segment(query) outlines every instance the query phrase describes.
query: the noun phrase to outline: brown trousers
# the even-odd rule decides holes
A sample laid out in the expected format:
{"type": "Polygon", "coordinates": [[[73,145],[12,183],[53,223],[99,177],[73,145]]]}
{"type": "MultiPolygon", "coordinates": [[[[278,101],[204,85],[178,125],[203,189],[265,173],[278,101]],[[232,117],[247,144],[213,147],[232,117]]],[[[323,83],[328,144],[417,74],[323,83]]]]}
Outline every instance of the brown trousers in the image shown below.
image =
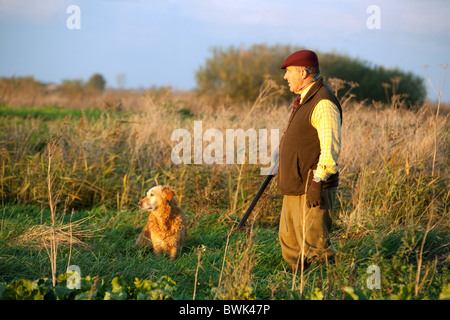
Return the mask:
{"type": "Polygon", "coordinates": [[[329,188],[322,191],[322,203],[320,207],[308,208],[306,205],[306,196],[284,196],[279,228],[279,236],[283,257],[294,270],[301,261],[301,253],[307,261],[317,260],[322,263],[335,256],[335,250],[330,240],[330,235],[332,224],[332,219],[331,215],[334,208],[337,195],[337,188],[329,188]]]}

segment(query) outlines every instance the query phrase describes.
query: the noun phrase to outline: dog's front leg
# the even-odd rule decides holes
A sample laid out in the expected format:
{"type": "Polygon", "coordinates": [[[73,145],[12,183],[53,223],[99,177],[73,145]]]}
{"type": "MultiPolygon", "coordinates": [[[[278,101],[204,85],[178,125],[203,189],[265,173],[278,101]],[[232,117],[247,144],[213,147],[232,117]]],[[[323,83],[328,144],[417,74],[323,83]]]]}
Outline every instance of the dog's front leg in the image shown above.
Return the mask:
{"type": "Polygon", "coordinates": [[[146,248],[150,249],[152,248],[152,244],[150,239],[146,237],[145,233],[143,231],[139,236],[135,244],[135,247],[138,248],[146,248]]]}
{"type": "Polygon", "coordinates": [[[157,257],[161,257],[163,255],[164,251],[164,246],[160,243],[162,242],[155,239],[152,239],[153,244],[153,248],[154,252],[157,257]]]}
{"type": "Polygon", "coordinates": [[[154,252],[157,257],[161,257],[163,255],[163,251],[162,250],[158,250],[154,249],[154,252]]]}
{"type": "Polygon", "coordinates": [[[173,262],[177,259],[179,254],[179,250],[176,248],[170,250],[169,255],[171,262],[173,262]]]}
{"type": "Polygon", "coordinates": [[[135,244],[135,247],[139,248],[144,247],[146,247],[150,249],[152,248],[151,235],[147,225],[145,226],[143,230],[140,234],[135,244]]]}

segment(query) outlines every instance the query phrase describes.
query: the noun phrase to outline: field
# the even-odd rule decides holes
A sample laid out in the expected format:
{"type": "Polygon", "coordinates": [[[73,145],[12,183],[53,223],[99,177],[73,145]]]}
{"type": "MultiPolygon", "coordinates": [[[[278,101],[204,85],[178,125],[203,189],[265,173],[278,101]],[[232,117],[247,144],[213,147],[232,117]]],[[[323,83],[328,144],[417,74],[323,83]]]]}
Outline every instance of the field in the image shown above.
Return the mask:
{"type": "Polygon", "coordinates": [[[236,230],[236,226],[263,181],[258,165],[242,164],[172,164],[171,151],[176,142],[170,140],[172,132],[180,127],[192,132],[194,121],[202,121],[203,129],[278,129],[283,133],[289,114],[289,105],[276,105],[262,95],[252,104],[234,105],[227,101],[214,101],[197,97],[191,92],[174,93],[169,90],[150,90],[139,92],[104,92],[88,101],[81,100],[55,108],[38,99],[25,109],[12,103],[0,106],[0,186],[2,206],[0,214],[0,297],[7,299],[53,298],[68,299],[322,299],[331,300],[356,299],[450,299],[449,157],[450,141],[448,114],[436,112],[436,106],[425,106],[414,110],[395,106],[347,101],[344,107],[340,169],[339,205],[335,212],[332,240],[338,252],[336,262],[331,265],[314,265],[302,274],[293,275],[283,260],[278,239],[278,222],[281,204],[276,182],[271,183],[252,214],[246,230],[236,230]],[[152,252],[134,248],[134,244],[148,216],[136,206],[148,189],[158,183],[173,186],[188,218],[188,237],[180,258],[173,263],[166,258],[156,258],[152,252]],[[81,274],[81,289],[68,289],[67,266],[78,266],[81,274]]]}

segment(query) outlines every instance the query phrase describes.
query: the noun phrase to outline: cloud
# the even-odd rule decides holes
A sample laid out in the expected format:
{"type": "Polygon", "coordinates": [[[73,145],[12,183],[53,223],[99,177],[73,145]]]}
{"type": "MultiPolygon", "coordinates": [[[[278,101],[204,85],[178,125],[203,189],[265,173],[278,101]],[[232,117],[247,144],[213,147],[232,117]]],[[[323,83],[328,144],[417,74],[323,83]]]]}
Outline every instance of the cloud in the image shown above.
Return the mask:
{"type": "Polygon", "coordinates": [[[230,0],[226,1],[214,0],[191,0],[179,1],[173,0],[169,3],[176,9],[179,16],[209,26],[217,27],[213,30],[218,32],[218,28],[226,33],[228,28],[241,29],[244,33],[250,30],[256,34],[270,33],[277,34],[282,37],[309,36],[320,33],[333,32],[343,32],[350,34],[362,31],[366,26],[366,6],[354,0],[347,0],[343,3],[330,0],[318,2],[302,2],[291,0],[270,1],[266,0],[230,0]]]}
{"type": "Polygon", "coordinates": [[[28,0],[0,0],[0,15],[11,19],[42,20],[46,20],[55,16],[58,14],[65,14],[65,11],[68,5],[70,5],[70,1],[64,0],[48,0],[44,1],[28,0]]]}
{"type": "Polygon", "coordinates": [[[450,30],[450,19],[447,18],[450,16],[450,6],[448,2],[435,0],[433,1],[413,1],[396,3],[398,2],[389,2],[385,1],[380,3],[382,24],[389,28],[403,32],[413,33],[417,35],[427,35],[448,34],[448,30],[450,30]]]}
{"type": "Polygon", "coordinates": [[[228,25],[242,24],[252,26],[258,26],[262,25],[267,26],[283,24],[283,13],[284,9],[280,2],[275,2],[251,0],[231,0],[227,1],[213,0],[206,1],[200,0],[188,0],[181,2],[171,1],[178,6],[180,15],[194,19],[201,22],[228,25]]]}

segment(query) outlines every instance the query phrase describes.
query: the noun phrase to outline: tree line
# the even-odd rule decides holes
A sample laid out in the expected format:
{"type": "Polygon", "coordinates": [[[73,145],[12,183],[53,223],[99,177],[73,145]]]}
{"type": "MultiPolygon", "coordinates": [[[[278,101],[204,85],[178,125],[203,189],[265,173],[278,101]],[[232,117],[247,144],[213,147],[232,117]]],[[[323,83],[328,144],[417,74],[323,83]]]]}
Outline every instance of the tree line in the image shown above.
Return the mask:
{"type": "MultiPolygon", "coordinates": [[[[268,76],[281,86],[286,87],[286,83],[283,77],[285,72],[279,68],[286,57],[296,51],[304,48],[287,45],[273,45],[257,44],[249,47],[215,47],[211,49],[211,55],[196,72],[197,92],[208,95],[215,95],[219,94],[227,97],[236,102],[254,101],[258,97],[259,89],[268,76]]],[[[317,52],[322,75],[325,81],[329,83],[334,79],[339,79],[352,85],[352,97],[358,101],[376,101],[384,103],[392,103],[393,96],[407,100],[410,105],[422,104],[426,97],[426,89],[424,79],[409,72],[405,72],[397,68],[387,68],[375,65],[367,61],[332,52],[328,53],[317,52]]],[[[280,98],[286,101],[292,101],[292,94],[286,89],[280,98]]]]}

